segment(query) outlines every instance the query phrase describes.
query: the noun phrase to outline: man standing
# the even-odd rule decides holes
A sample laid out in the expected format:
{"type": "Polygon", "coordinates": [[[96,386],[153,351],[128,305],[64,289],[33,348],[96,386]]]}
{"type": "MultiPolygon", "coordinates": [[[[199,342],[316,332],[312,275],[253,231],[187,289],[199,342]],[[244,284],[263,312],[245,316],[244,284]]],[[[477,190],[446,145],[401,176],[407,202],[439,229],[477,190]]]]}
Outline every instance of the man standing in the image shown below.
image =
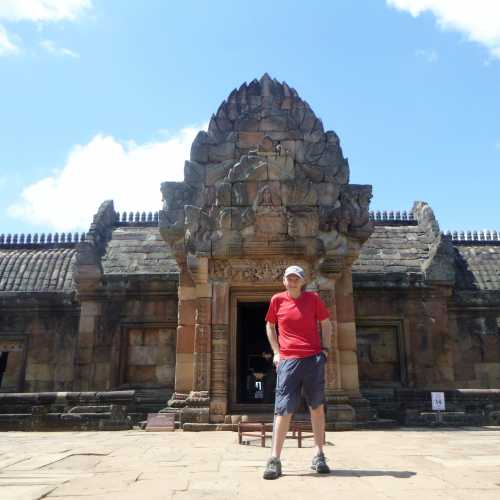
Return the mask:
{"type": "Polygon", "coordinates": [[[274,353],[274,363],[277,368],[277,377],[272,452],[263,475],[264,479],[277,479],[281,474],[280,455],[293,413],[297,410],[303,390],[310,411],[316,451],[311,468],[319,473],[330,473],[323,451],[325,425],[324,402],[324,374],[326,361],[330,347],[332,328],[329,318],[329,313],[317,293],[302,291],[305,283],[303,268],[296,266],[289,266],[285,271],[283,281],[286,291],[273,295],[266,318],[266,328],[267,336],[274,353]],[[318,321],[321,328],[321,336],[318,331],[318,321]],[[279,332],[279,341],[276,329],[277,324],[279,332]]]}

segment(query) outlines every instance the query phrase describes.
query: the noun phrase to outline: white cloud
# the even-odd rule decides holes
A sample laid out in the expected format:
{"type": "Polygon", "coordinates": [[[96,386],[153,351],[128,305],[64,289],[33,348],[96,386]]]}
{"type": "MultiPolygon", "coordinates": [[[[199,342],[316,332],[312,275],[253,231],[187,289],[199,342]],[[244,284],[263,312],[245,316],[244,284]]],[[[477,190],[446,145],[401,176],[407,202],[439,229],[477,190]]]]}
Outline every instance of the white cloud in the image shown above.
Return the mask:
{"type": "Polygon", "coordinates": [[[414,18],[425,12],[430,12],[436,17],[438,25],[444,29],[452,29],[464,33],[470,40],[484,45],[493,57],[500,59],[500,1],[496,0],[385,0],[388,5],[400,10],[409,12],[414,18]]]}
{"type": "Polygon", "coordinates": [[[417,49],[415,52],[415,56],[423,59],[427,62],[429,63],[433,63],[437,61],[438,60],[438,56],[437,52],[433,49],[417,49]]]}
{"type": "Polygon", "coordinates": [[[25,20],[32,21],[59,21],[66,20],[73,21],[86,10],[92,7],[92,0],[0,0],[0,19],[4,19],[10,21],[21,21],[25,20]]]}
{"type": "Polygon", "coordinates": [[[160,183],[164,181],[176,181],[183,180],[184,161],[189,158],[191,144],[199,129],[194,127],[183,129],[178,133],[163,141],[140,144],[133,142],[123,143],[111,136],[97,135],[88,144],[75,146],[68,156],[66,163],[61,170],[26,187],[22,192],[18,200],[8,208],[8,214],[13,217],[42,225],[49,229],[60,231],[86,230],[99,206],[105,199],[114,199],[115,209],[121,211],[155,211],[161,208],[160,183]]]}
{"type": "Polygon", "coordinates": [[[51,54],[62,56],[66,56],[74,58],[80,58],[79,54],[69,49],[62,47],[58,47],[53,41],[47,40],[42,40],[39,45],[45,50],[51,54]]]}
{"type": "Polygon", "coordinates": [[[20,52],[20,48],[10,39],[8,34],[4,28],[0,24],[0,57],[4,56],[15,55],[20,52]]]}

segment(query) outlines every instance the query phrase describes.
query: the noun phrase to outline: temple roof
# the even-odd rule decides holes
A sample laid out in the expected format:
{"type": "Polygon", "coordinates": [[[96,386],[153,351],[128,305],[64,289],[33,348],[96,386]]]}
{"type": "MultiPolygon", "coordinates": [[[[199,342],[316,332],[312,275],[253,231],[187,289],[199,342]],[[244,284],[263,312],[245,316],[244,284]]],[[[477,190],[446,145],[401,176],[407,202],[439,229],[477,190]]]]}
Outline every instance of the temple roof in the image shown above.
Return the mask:
{"type": "Polygon", "coordinates": [[[375,226],[374,231],[362,248],[359,257],[353,265],[353,273],[405,273],[412,272],[421,273],[424,262],[428,259],[431,245],[434,241],[420,226],[375,226]]]}
{"type": "Polygon", "coordinates": [[[70,292],[74,290],[73,275],[73,266],[76,250],[72,248],[43,248],[37,249],[29,248],[0,249],[0,292],[70,292]]]}
{"type": "Polygon", "coordinates": [[[117,227],[113,229],[111,239],[107,245],[105,254],[102,259],[103,270],[105,275],[118,274],[122,275],[133,274],[163,274],[178,273],[178,268],[176,262],[171,253],[166,242],[161,237],[157,226],[131,226],[129,227],[117,227]]]}
{"type": "Polygon", "coordinates": [[[500,245],[462,245],[456,246],[457,256],[457,288],[464,289],[500,290],[500,245]]]}

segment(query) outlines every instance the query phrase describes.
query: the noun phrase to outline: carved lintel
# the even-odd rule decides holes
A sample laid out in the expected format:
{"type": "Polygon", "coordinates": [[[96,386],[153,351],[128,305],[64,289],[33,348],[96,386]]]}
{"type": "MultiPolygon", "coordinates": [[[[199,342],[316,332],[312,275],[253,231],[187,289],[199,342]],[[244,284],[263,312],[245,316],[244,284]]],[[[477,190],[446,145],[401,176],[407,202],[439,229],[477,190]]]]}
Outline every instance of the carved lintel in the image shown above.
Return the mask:
{"type": "Polygon", "coordinates": [[[209,273],[211,278],[219,279],[223,279],[234,282],[241,282],[245,283],[252,282],[263,282],[272,283],[281,282],[284,271],[288,266],[295,264],[300,265],[305,269],[309,279],[315,279],[311,274],[309,264],[298,259],[244,259],[232,260],[212,259],[209,265],[209,273]]]}

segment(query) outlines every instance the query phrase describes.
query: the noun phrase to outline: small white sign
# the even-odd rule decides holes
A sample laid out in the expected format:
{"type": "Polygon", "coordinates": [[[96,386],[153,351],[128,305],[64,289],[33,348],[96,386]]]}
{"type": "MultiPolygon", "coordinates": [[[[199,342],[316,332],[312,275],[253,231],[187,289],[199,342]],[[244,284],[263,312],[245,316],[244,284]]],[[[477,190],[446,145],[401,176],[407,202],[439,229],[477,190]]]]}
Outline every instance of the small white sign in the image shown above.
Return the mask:
{"type": "Polygon", "coordinates": [[[432,404],[432,410],[435,411],[444,411],[445,409],[445,399],[444,392],[431,392],[432,404]]]}

